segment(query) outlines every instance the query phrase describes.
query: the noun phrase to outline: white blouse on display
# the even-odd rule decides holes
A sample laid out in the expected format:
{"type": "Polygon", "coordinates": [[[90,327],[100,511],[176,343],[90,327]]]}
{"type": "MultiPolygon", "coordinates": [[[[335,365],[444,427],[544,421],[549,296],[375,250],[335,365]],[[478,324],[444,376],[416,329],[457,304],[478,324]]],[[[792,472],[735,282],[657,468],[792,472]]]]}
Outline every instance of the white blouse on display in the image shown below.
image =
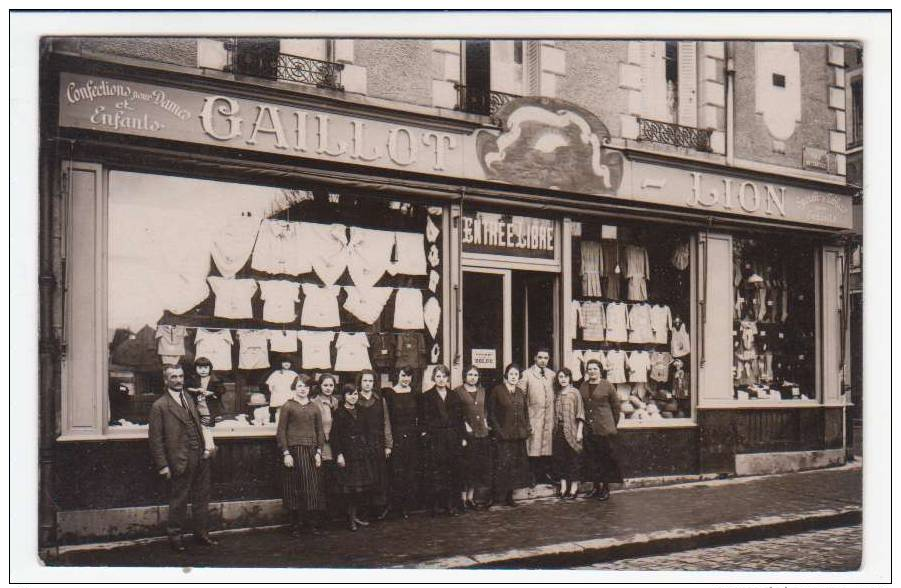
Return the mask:
{"type": "Polygon", "coordinates": [[[426,238],[429,243],[434,243],[440,233],[440,230],[430,217],[427,217],[426,226],[426,238]]]}
{"type": "Polygon", "coordinates": [[[609,382],[616,384],[626,383],[627,381],[625,370],[626,362],[626,352],[619,350],[611,350],[606,353],[604,366],[607,371],[606,378],[609,382]]]}
{"type": "Polygon", "coordinates": [[[257,282],[253,279],[229,279],[221,277],[212,276],[207,279],[215,295],[214,316],[223,318],[236,319],[253,318],[253,313],[251,300],[257,290],[257,282]]]}
{"type": "Polygon", "coordinates": [[[345,286],[344,289],[347,296],[343,306],[349,312],[366,324],[373,324],[379,317],[392,293],[393,289],[389,287],[371,287],[345,286]]]}
{"type": "Polygon", "coordinates": [[[437,287],[439,283],[440,279],[440,274],[435,270],[433,269],[429,271],[429,290],[434,293],[437,293],[437,287]]]}
{"type": "Polygon", "coordinates": [[[426,275],[428,267],[425,252],[424,236],[420,233],[400,232],[395,232],[397,261],[388,264],[388,273],[393,276],[398,274],[409,275],[426,275]]]}
{"type": "Polygon", "coordinates": [[[629,381],[643,383],[647,382],[647,378],[650,367],[650,357],[648,352],[644,351],[633,351],[629,354],[627,362],[629,369],[629,381]]]}
{"type": "Polygon", "coordinates": [[[671,352],[674,358],[682,357],[690,353],[690,340],[689,335],[686,329],[686,325],[683,323],[678,327],[673,329],[671,341],[671,352]]]}
{"type": "Polygon", "coordinates": [[[336,327],[340,325],[340,317],[337,296],[340,291],[340,286],[328,286],[320,287],[310,284],[303,284],[304,301],[301,314],[301,324],[305,326],[322,327],[336,327]]]}
{"type": "Polygon", "coordinates": [[[294,330],[285,330],[271,329],[266,331],[270,346],[271,351],[282,353],[292,353],[298,351],[298,331],[294,330]]]}
{"type": "Polygon", "coordinates": [[[628,318],[629,322],[629,342],[634,343],[650,343],[654,341],[654,333],[651,326],[651,317],[650,306],[646,304],[635,304],[630,309],[628,318]]]}
{"type": "Polygon", "coordinates": [[[335,334],[333,331],[307,331],[303,330],[298,333],[298,338],[301,342],[302,346],[302,369],[331,369],[331,351],[330,346],[335,334]]]}
{"type": "Polygon", "coordinates": [[[394,240],[394,232],[351,227],[350,232],[350,238],[346,250],[348,271],[355,286],[370,287],[375,285],[388,269],[394,240]]]}
{"type": "Polygon", "coordinates": [[[302,255],[309,255],[313,269],[322,282],[327,285],[332,285],[341,277],[347,266],[346,248],[348,243],[345,224],[325,224],[300,222],[300,242],[303,250],[302,255]]]}
{"type": "Polygon", "coordinates": [[[194,338],[195,352],[195,358],[204,357],[210,360],[213,369],[219,371],[228,371],[232,369],[232,350],[233,340],[229,329],[224,329],[216,331],[198,328],[194,338]]]}
{"type": "Polygon", "coordinates": [[[268,352],[268,338],[267,331],[263,330],[247,329],[238,329],[237,334],[240,343],[238,369],[262,369],[270,367],[268,352]]]}
{"type": "Polygon", "coordinates": [[[401,329],[421,329],[425,328],[423,309],[422,293],[420,290],[411,288],[398,288],[395,299],[394,320],[394,328],[401,329]]]}
{"type": "Polygon", "coordinates": [[[240,216],[230,220],[214,239],[211,248],[211,255],[220,274],[226,278],[232,278],[243,268],[251,254],[260,228],[260,219],[240,216]]]}
{"type": "Polygon", "coordinates": [[[272,274],[281,274],[298,275],[310,272],[312,268],[309,251],[304,248],[302,243],[300,223],[268,219],[262,221],[251,261],[251,267],[257,270],[272,274]]]}
{"type": "Polygon", "coordinates": [[[264,302],[263,313],[263,320],[268,322],[291,323],[296,319],[296,303],[300,302],[299,294],[300,284],[285,280],[272,280],[264,281],[260,280],[259,285],[261,292],[261,297],[264,302]]]}
{"type": "Polygon", "coordinates": [[[570,369],[572,373],[573,382],[582,380],[583,376],[581,367],[582,363],[582,352],[578,350],[573,350],[570,354],[566,363],[566,367],[570,369]]]}
{"type": "Polygon", "coordinates": [[[627,327],[628,323],[627,318],[627,305],[623,303],[609,303],[606,308],[606,340],[613,342],[625,342],[628,338],[627,327]]]}
{"type": "Polygon", "coordinates": [[[291,399],[294,394],[293,386],[298,376],[297,372],[291,369],[285,370],[279,369],[272,372],[268,377],[265,383],[269,389],[270,393],[269,408],[276,408],[280,407],[286,402],[291,399]]]}
{"type": "Polygon", "coordinates": [[[353,372],[365,369],[372,369],[369,357],[369,342],[366,333],[351,333],[343,332],[338,335],[336,343],[336,358],[334,370],[341,372],[353,372]]]}
{"type": "Polygon", "coordinates": [[[661,344],[666,344],[669,339],[669,333],[672,328],[672,317],[670,307],[666,305],[655,305],[651,307],[650,314],[651,324],[654,334],[654,343],[661,344]]]}

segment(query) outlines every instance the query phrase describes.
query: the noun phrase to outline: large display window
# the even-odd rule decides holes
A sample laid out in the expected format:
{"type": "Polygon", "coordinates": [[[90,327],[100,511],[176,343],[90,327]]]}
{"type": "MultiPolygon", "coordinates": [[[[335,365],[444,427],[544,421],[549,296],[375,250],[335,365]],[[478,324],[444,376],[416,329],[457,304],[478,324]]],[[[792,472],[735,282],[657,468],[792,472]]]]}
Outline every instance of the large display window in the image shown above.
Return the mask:
{"type": "Polygon", "coordinates": [[[398,367],[410,366],[425,374],[429,365],[442,362],[442,288],[444,209],[368,196],[364,193],[328,191],[304,186],[287,189],[166,176],[113,171],[108,174],[106,261],[106,310],[108,357],[108,432],[145,430],[150,406],[162,389],[161,366],[175,362],[184,366],[188,390],[207,390],[216,431],[274,430],[277,408],[289,398],[296,375],[303,372],[315,377],[330,372],[344,382],[362,369],[375,368],[383,385],[390,385],[398,367]]]}
{"type": "Polygon", "coordinates": [[[813,247],[789,239],[755,238],[733,238],[733,376],[734,398],[738,400],[797,401],[817,400],[815,375],[816,359],[816,295],[814,273],[815,263],[813,247]]]}
{"type": "Polygon", "coordinates": [[[572,223],[571,253],[572,261],[572,297],[568,314],[570,321],[571,353],[566,362],[577,380],[582,378],[587,360],[600,359],[607,380],[615,385],[621,408],[621,425],[656,424],[691,419],[693,415],[691,319],[691,233],[669,229],[663,231],[646,226],[616,225],[595,221],[572,223]]]}

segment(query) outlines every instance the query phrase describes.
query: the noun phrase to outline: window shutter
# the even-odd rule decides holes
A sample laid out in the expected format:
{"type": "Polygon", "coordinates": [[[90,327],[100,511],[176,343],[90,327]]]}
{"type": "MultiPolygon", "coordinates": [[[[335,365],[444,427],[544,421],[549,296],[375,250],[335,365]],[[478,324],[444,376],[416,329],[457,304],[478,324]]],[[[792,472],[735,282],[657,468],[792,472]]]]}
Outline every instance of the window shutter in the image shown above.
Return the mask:
{"type": "Polygon", "coordinates": [[[667,110],[666,97],[666,77],[665,42],[642,42],[643,79],[642,104],[642,113],[647,118],[660,121],[670,122],[670,117],[667,110]]]}
{"type": "Polygon", "coordinates": [[[679,42],[678,47],[678,125],[690,127],[697,127],[698,121],[697,80],[698,76],[697,69],[697,42],[679,42]]]}

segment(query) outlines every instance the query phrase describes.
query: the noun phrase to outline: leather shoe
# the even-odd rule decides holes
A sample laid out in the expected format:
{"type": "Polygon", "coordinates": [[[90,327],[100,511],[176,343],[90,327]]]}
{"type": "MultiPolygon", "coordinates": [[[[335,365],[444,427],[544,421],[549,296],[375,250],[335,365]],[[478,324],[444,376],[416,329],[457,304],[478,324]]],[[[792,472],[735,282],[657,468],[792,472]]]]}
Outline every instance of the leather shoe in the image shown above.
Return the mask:
{"type": "Polygon", "coordinates": [[[169,539],[170,546],[174,552],[184,552],[186,549],[183,539],[179,534],[174,536],[170,536],[169,539]]]}
{"type": "Polygon", "coordinates": [[[384,520],[388,515],[390,510],[389,507],[386,507],[373,517],[373,520],[380,521],[384,520]]]}
{"type": "Polygon", "coordinates": [[[610,493],[608,488],[604,487],[598,492],[596,497],[600,501],[607,501],[610,497],[610,493]]]}
{"type": "Polygon", "coordinates": [[[196,543],[201,545],[208,546],[216,546],[220,543],[218,541],[212,538],[206,533],[202,533],[200,534],[195,534],[194,539],[196,543]]]}

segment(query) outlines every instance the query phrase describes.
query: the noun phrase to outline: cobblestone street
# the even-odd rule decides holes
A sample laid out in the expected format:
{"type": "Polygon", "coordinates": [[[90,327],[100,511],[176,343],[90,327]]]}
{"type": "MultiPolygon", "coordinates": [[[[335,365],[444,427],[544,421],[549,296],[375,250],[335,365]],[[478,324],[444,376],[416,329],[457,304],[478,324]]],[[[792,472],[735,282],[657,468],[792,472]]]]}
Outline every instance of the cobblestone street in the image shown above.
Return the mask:
{"type": "Polygon", "coordinates": [[[784,536],[732,545],[691,550],[663,555],[633,558],[599,563],[578,569],[605,570],[638,570],[642,571],[663,570],[697,571],[849,571],[857,569],[861,564],[862,525],[856,525],[784,536]]]}

